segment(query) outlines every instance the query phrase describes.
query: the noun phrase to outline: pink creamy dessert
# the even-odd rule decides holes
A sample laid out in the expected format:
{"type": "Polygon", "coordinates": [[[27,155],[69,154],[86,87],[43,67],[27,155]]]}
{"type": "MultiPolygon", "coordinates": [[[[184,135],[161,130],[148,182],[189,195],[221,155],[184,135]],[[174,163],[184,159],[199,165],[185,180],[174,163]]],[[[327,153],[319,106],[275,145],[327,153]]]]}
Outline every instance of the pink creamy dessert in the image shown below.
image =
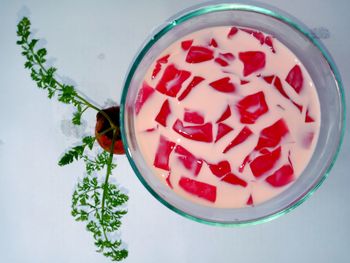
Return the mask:
{"type": "Polygon", "coordinates": [[[196,203],[223,208],[236,208],[255,205],[273,198],[295,182],[307,165],[314,151],[320,128],[320,107],[316,89],[308,73],[297,57],[284,45],[273,37],[254,29],[222,26],[203,29],[186,36],[169,46],[153,63],[146,74],[138,92],[135,107],[136,138],[146,162],[160,180],[179,195],[196,203]]]}

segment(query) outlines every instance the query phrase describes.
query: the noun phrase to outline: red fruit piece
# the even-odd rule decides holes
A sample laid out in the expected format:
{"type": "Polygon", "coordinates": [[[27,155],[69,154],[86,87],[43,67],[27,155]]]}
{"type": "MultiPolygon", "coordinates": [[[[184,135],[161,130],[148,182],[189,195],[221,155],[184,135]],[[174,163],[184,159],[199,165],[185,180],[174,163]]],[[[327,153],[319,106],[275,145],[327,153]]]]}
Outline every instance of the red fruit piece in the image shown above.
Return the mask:
{"type": "Polygon", "coordinates": [[[245,80],[241,80],[240,83],[242,85],[248,84],[250,81],[245,80]]]}
{"type": "Polygon", "coordinates": [[[218,125],[218,129],[215,141],[215,143],[221,139],[223,137],[233,130],[233,128],[223,123],[219,123],[218,125]]]}
{"type": "Polygon", "coordinates": [[[243,62],[244,66],[243,75],[246,76],[250,75],[250,74],[259,70],[265,67],[265,53],[264,53],[260,51],[249,51],[247,52],[240,52],[239,55],[239,59],[243,62]]]}
{"type": "Polygon", "coordinates": [[[286,165],[284,165],[273,173],[273,174],[269,176],[265,179],[267,183],[268,183],[274,187],[280,187],[284,186],[288,184],[294,180],[294,171],[292,166],[288,164],[286,165]]]}
{"type": "Polygon", "coordinates": [[[270,36],[266,36],[265,39],[265,44],[270,47],[272,52],[275,53],[276,53],[276,52],[273,45],[273,38],[270,36]]]}
{"type": "Polygon", "coordinates": [[[259,177],[271,169],[272,169],[275,164],[280,157],[281,153],[281,147],[278,147],[278,148],[271,152],[267,151],[265,154],[261,155],[256,158],[250,163],[250,167],[252,172],[255,177],[259,177]]]}
{"type": "Polygon", "coordinates": [[[246,205],[251,206],[255,205],[254,204],[253,199],[251,193],[246,203],[246,205]]]}
{"type": "Polygon", "coordinates": [[[166,182],[168,186],[172,189],[173,189],[172,182],[171,184],[170,177],[171,173],[169,172],[166,178],[166,182]]]}
{"type": "Polygon", "coordinates": [[[184,121],[187,122],[195,124],[203,124],[204,122],[204,117],[201,113],[194,111],[190,111],[192,110],[185,109],[184,117],[184,121]]]}
{"type": "Polygon", "coordinates": [[[196,177],[199,173],[201,169],[203,162],[204,161],[196,157],[191,153],[183,147],[179,145],[177,145],[175,149],[175,153],[179,154],[177,158],[181,161],[185,168],[186,168],[191,171],[193,171],[193,172],[196,177]]]}
{"type": "Polygon", "coordinates": [[[224,150],[223,153],[226,153],[231,149],[237,145],[240,144],[246,140],[253,134],[251,130],[246,126],[244,126],[244,127],[239,133],[229,144],[224,150]]]}
{"type": "Polygon", "coordinates": [[[231,167],[228,161],[226,160],[222,161],[218,162],[220,163],[214,164],[208,164],[211,171],[215,176],[220,177],[221,177],[231,172],[231,167]]]}
{"type": "Polygon", "coordinates": [[[212,38],[210,43],[209,46],[212,46],[216,48],[217,46],[218,48],[218,45],[215,39],[213,38],[212,38]]]}
{"type": "Polygon", "coordinates": [[[169,171],[169,157],[174,148],[176,144],[175,143],[170,141],[165,137],[161,135],[160,138],[156,154],[153,165],[158,168],[169,171]]]}
{"type": "Polygon", "coordinates": [[[193,88],[197,86],[198,84],[204,80],[205,79],[199,76],[194,76],[192,80],[186,88],[178,98],[179,101],[181,101],[191,92],[193,88]]]}
{"type": "Polygon", "coordinates": [[[230,40],[238,31],[238,28],[236,27],[231,27],[231,28],[227,36],[230,40]]]}
{"type": "Polygon", "coordinates": [[[261,91],[254,94],[249,95],[240,100],[236,105],[238,110],[240,114],[240,119],[241,123],[249,124],[253,124],[260,116],[264,114],[269,110],[267,105],[265,99],[264,93],[261,91]]]}
{"type": "Polygon", "coordinates": [[[142,87],[139,91],[136,100],[135,105],[135,109],[136,115],[139,113],[143,105],[149,98],[153,93],[154,91],[155,90],[144,81],[142,87]]]}
{"type": "Polygon", "coordinates": [[[196,196],[207,200],[211,202],[215,202],[216,200],[216,186],[212,185],[202,182],[198,181],[185,177],[181,177],[179,181],[179,185],[183,190],[196,196]]]}
{"type": "Polygon", "coordinates": [[[271,84],[273,80],[275,77],[275,75],[271,75],[267,76],[264,76],[263,78],[267,83],[271,84]]]}
{"type": "Polygon", "coordinates": [[[227,119],[231,116],[231,112],[229,104],[223,113],[220,117],[216,122],[217,123],[222,122],[227,119]]]}
{"type": "Polygon", "coordinates": [[[166,124],[168,116],[171,114],[171,111],[168,99],[166,99],[162,105],[161,109],[160,110],[155,119],[158,123],[165,127],[167,126],[166,124]]]}
{"type": "Polygon", "coordinates": [[[191,46],[187,54],[186,58],[186,62],[191,63],[199,63],[210,60],[214,58],[213,52],[214,51],[210,49],[205,47],[199,46],[191,46]]]}
{"type": "Polygon", "coordinates": [[[305,121],[306,123],[310,123],[316,121],[309,115],[309,111],[308,108],[306,112],[305,121]]]}
{"type": "Polygon", "coordinates": [[[288,84],[293,87],[294,90],[299,94],[301,90],[303,87],[303,77],[301,69],[299,65],[295,65],[290,71],[285,79],[288,84]]]}
{"type": "Polygon", "coordinates": [[[163,94],[165,94],[171,97],[176,97],[177,94],[181,88],[183,82],[187,80],[190,76],[192,74],[188,71],[182,70],[177,69],[173,64],[169,65],[168,65],[163,74],[156,87],[156,90],[163,94]]]}
{"type": "Polygon", "coordinates": [[[289,131],[288,127],[283,119],[280,119],[273,124],[261,130],[258,142],[255,148],[256,152],[264,148],[269,147],[275,147],[279,144],[281,140],[289,131]]]}
{"type": "Polygon", "coordinates": [[[229,65],[229,63],[223,59],[221,58],[216,58],[214,61],[223,67],[225,67],[229,65]]]}
{"type": "Polygon", "coordinates": [[[182,41],[181,44],[182,49],[186,51],[192,46],[193,40],[184,40],[186,41],[182,41]]]}
{"type": "Polygon", "coordinates": [[[166,55],[156,61],[156,64],[152,74],[152,79],[153,79],[157,76],[160,71],[162,66],[161,65],[161,64],[165,64],[168,63],[168,59],[170,55],[169,53],[168,55],[166,55]]]}
{"type": "Polygon", "coordinates": [[[234,84],[230,82],[230,78],[228,77],[226,77],[219,79],[208,84],[216,90],[222,92],[228,93],[230,92],[234,92],[235,90],[235,86],[234,84]]]}
{"type": "Polygon", "coordinates": [[[235,185],[239,185],[243,187],[246,187],[247,186],[247,182],[237,176],[232,173],[230,173],[228,174],[221,179],[222,181],[235,185]]]}
{"type": "Polygon", "coordinates": [[[193,140],[205,142],[211,142],[213,141],[212,128],[212,123],[209,122],[202,125],[188,126],[184,126],[182,121],[178,119],[177,119],[173,126],[173,130],[175,131],[184,137],[193,140]]]}

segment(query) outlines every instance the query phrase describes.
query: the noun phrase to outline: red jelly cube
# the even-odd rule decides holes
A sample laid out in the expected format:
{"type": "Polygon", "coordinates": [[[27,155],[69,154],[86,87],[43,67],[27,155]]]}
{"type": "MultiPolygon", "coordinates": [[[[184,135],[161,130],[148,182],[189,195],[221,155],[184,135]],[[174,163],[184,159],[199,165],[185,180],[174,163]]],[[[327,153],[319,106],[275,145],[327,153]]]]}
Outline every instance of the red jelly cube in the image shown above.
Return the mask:
{"type": "Polygon", "coordinates": [[[273,173],[273,174],[269,176],[265,179],[267,183],[268,183],[274,187],[280,187],[284,186],[288,184],[294,180],[294,172],[293,167],[289,164],[285,165],[284,165],[273,173]]]}
{"type": "Polygon", "coordinates": [[[309,111],[308,108],[306,112],[305,121],[306,123],[310,123],[316,121],[309,115],[309,111]]]}
{"type": "Polygon", "coordinates": [[[228,174],[221,179],[222,181],[235,185],[239,185],[243,187],[246,187],[247,186],[247,182],[237,176],[232,173],[230,173],[228,174]]]}
{"type": "Polygon", "coordinates": [[[259,151],[260,150],[267,147],[275,147],[279,144],[281,140],[289,131],[288,127],[283,119],[280,119],[273,124],[272,125],[265,128],[260,132],[259,140],[256,147],[255,146],[255,150],[259,151]]]}
{"type": "Polygon", "coordinates": [[[199,63],[213,59],[214,57],[213,52],[214,54],[213,50],[210,49],[205,47],[199,46],[191,46],[186,57],[186,62],[191,63],[199,63]]]}
{"type": "Polygon", "coordinates": [[[165,94],[171,97],[176,97],[177,93],[178,93],[182,86],[182,83],[187,80],[190,76],[192,74],[188,71],[182,70],[177,69],[173,64],[169,65],[168,65],[163,74],[156,87],[156,90],[163,94],[165,94]]]}
{"type": "Polygon", "coordinates": [[[289,97],[284,90],[280,79],[277,75],[274,81],[274,87],[279,91],[282,96],[288,99],[290,99],[289,97]]]}
{"type": "Polygon", "coordinates": [[[238,28],[236,27],[231,27],[231,28],[227,36],[230,40],[238,31],[238,28]]]}
{"type": "Polygon", "coordinates": [[[179,145],[177,145],[175,149],[175,153],[179,154],[177,158],[181,161],[185,168],[186,168],[191,171],[193,171],[193,173],[196,177],[198,175],[201,169],[203,162],[204,161],[196,157],[191,153],[183,147],[179,145]]]}
{"type": "Polygon", "coordinates": [[[173,189],[173,186],[170,180],[171,173],[169,172],[166,178],[166,182],[168,186],[172,189],[173,189]]]}
{"type": "Polygon", "coordinates": [[[218,129],[215,141],[215,143],[221,139],[223,137],[233,130],[233,128],[223,123],[219,123],[218,125],[218,129]]]}
{"type": "Polygon", "coordinates": [[[237,145],[240,144],[246,140],[253,134],[251,130],[246,126],[239,132],[239,133],[229,144],[224,150],[223,153],[226,153],[231,149],[237,145]]]}
{"type": "Polygon", "coordinates": [[[191,92],[193,88],[197,86],[198,84],[204,80],[205,79],[199,76],[194,76],[192,80],[186,88],[178,98],[179,101],[181,101],[187,97],[190,92],[191,92]]]}
{"type": "Polygon", "coordinates": [[[186,126],[184,126],[182,121],[178,119],[174,124],[172,129],[184,137],[193,140],[205,142],[211,142],[213,141],[212,128],[212,123],[209,122],[202,125],[186,126]]]}
{"type": "Polygon", "coordinates": [[[247,52],[240,52],[239,55],[239,59],[243,62],[244,66],[243,75],[246,76],[250,75],[250,74],[259,70],[265,67],[265,53],[264,53],[260,51],[249,51],[247,52]]]}
{"type": "Polygon", "coordinates": [[[265,39],[265,44],[270,47],[272,52],[275,53],[276,53],[273,43],[273,38],[270,36],[266,36],[265,39]]]}
{"type": "Polygon", "coordinates": [[[215,39],[213,38],[212,38],[210,43],[209,46],[212,46],[216,48],[217,46],[218,48],[218,45],[215,39]]]}
{"type": "Polygon", "coordinates": [[[251,206],[255,205],[254,204],[253,198],[251,194],[250,195],[246,203],[246,205],[251,206]]]}
{"type": "Polygon", "coordinates": [[[231,115],[231,110],[229,104],[223,113],[220,117],[216,122],[217,123],[222,122],[229,118],[231,115]]]}
{"type": "Polygon", "coordinates": [[[253,94],[249,95],[245,97],[237,103],[237,108],[239,112],[241,117],[240,119],[241,123],[249,124],[253,124],[260,116],[264,114],[268,111],[268,107],[266,103],[264,94],[261,90],[260,92],[253,94]]]}
{"type": "Polygon", "coordinates": [[[160,138],[156,154],[153,165],[158,168],[169,171],[169,159],[170,155],[174,148],[176,144],[175,143],[170,141],[165,137],[161,135],[160,138]]]}
{"type": "Polygon", "coordinates": [[[231,61],[235,59],[235,57],[232,53],[228,52],[226,53],[219,53],[219,55],[222,59],[223,58],[227,60],[230,60],[231,61]]]}
{"type": "Polygon", "coordinates": [[[156,61],[156,64],[152,74],[152,79],[153,79],[157,76],[160,71],[162,66],[161,65],[161,64],[165,64],[168,63],[168,59],[170,55],[168,55],[170,54],[166,55],[156,61]]]}
{"type": "Polygon", "coordinates": [[[252,35],[257,39],[258,39],[261,45],[263,45],[265,42],[265,37],[263,33],[259,31],[254,31],[252,35]]]}
{"type": "Polygon", "coordinates": [[[263,78],[267,83],[271,84],[275,77],[275,75],[270,75],[268,76],[264,76],[263,78]]]}
{"type": "Polygon", "coordinates": [[[210,86],[214,88],[214,89],[218,91],[227,93],[234,92],[235,90],[235,86],[234,84],[230,82],[230,78],[229,77],[226,77],[219,79],[213,82],[209,83],[210,86]]]}
{"type": "Polygon", "coordinates": [[[168,117],[171,113],[170,105],[168,100],[165,100],[165,101],[162,106],[158,114],[155,119],[158,123],[165,127],[167,126],[166,123],[168,117]]]}
{"type": "Polygon", "coordinates": [[[186,41],[182,41],[181,44],[182,49],[186,51],[192,46],[193,40],[184,40],[186,41]]]}
{"type": "Polygon", "coordinates": [[[192,110],[185,109],[184,117],[184,121],[187,122],[195,124],[203,124],[204,122],[204,117],[201,113],[194,111],[190,111],[192,110]]]}
{"type": "Polygon", "coordinates": [[[198,181],[185,177],[181,177],[179,181],[179,186],[184,190],[189,193],[201,198],[205,199],[211,202],[215,202],[216,200],[216,186],[212,185],[202,182],[198,181]]]}
{"type": "Polygon", "coordinates": [[[139,91],[136,100],[135,105],[135,109],[136,115],[139,113],[143,105],[149,98],[153,93],[154,91],[155,90],[144,81],[142,87],[139,91]]]}
{"type": "Polygon", "coordinates": [[[225,67],[229,65],[229,63],[223,59],[221,58],[216,58],[214,61],[223,67],[225,67]]]}
{"type": "Polygon", "coordinates": [[[250,164],[250,167],[254,176],[259,177],[271,169],[272,169],[275,164],[280,157],[281,153],[281,147],[278,147],[278,148],[271,152],[268,151],[268,152],[255,158],[250,164]]]}
{"type": "Polygon", "coordinates": [[[231,172],[231,168],[230,164],[227,160],[223,160],[216,164],[208,164],[211,171],[215,176],[220,177],[221,177],[231,172]]]}
{"type": "Polygon", "coordinates": [[[245,80],[241,80],[240,83],[242,85],[248,84],[250,81],[245,80]]]}
{"type": "Polygon", "coordinates": [[[300,66],[296,65],[290,70],[290,71],[285,79],[288,84],[293,87],[294,90],[299,94],[301,90],[303,87],[303,75],[300,66]]]}
{"type": "Polygon", "coordinates": [[[239,167],[238,171],[241,173],[243,172],[246,165],[251,162],[250,158],[251,156],[249,155],[251,154],[247,155],[244,159],[242,163],[239,167]]]}

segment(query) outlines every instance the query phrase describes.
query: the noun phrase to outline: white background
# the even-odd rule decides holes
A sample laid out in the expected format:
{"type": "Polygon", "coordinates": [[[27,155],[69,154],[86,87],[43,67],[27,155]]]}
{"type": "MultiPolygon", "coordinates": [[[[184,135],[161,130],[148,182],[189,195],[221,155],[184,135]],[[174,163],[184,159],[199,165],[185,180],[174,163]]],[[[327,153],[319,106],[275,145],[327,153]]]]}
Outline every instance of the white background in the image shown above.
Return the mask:
{"type": "MultiPolygon", "coordinates": [[[[47,99],[45,92],[38,89],[23,66],[24,60],[16,43],[16,25],[22,15],[29,15],[38,38],[44,38],[51,62],[59,69],[58,73],[101,106],[119,101],[123,81],[131,60],[144,40],[154,28],[176,12],[198,2],[193,0],[163,1],[69,1],[19,1],[1,0],[0,9],[0,262],[9,263],[33,262],[37,263],[110,262],[95,251],[93,241],[84,224],[75,222],[70,214],[71,195],[78,177],[83,174],[83,167],[78,164],[63,168],[57,166],[58,157],[83,133],[91,133],[94,123],[94,114],[89,115],[82,130],[72,130],[68,125],[72,109],[47,99]]],[[[125,157],[118,157],[118,167],[113,177],[130,192],[129,213],[123,220],[122,237],[127,244],[130,254],[126,262],[246,262],[279,262],[350,262],[349,248],[350,240],[350,185],[349,162],[350,152],[349,129],[347,129],[344,144],[337,162],[323,186],[305,203],[291,213],[271,222],[253,227],[235,228],[212,227],[194,222],[179,216],[162,205],[148,193],[135,176],[125,157]]],[[[349,105],[350,67],[350,43],[349,0],[305,1],[265,1],[292,14],[311,28],[322,27],[330,32],[330,37],[322,40],[334,58],[342,76],[349,105]]]]}

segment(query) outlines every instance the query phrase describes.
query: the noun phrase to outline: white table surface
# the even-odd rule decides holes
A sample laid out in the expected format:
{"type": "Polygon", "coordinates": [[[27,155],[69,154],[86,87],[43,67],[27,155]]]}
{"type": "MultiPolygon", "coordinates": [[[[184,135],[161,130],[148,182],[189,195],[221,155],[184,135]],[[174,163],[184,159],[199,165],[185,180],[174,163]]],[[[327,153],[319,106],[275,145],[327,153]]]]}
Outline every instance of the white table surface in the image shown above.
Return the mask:
{"type": "MultiPolygon", "coordinates": [[[[121,88],[128,67],[135,53],[151,30],[173,14],[198,2],[194,0],[162,1],[111,1],[72,1],[68,0],[24,1],[1,0],[0,7],[0,208],[0,262],[8,263],[31,262],[39,263],[110,262],[95,250],[92,238],[85,228],[84,223],[75,222],[70,214],[71,195],[78,177],[82,176],[84,166],[77,164],[62,168],[57,166],[57,160],[66,149],[78,140],[79,135],[93,131],[94,113],[87,116],[85,126],[79,131],[68,126],[72,110],[68,107],[47,99],[45,92],[38,89],[23,66],[24,60],[16,43],[16,25],[22,15],[29,15],[38,38],[44,38],[51,60],[65,79],[76,84],[77,88],[101,105],[120,100],[121,88]]],[[[349,129],[347,129],[341,153],[329,177],[321,188],[305,203],[292,212],[274,221],[257,226],[240,228],[226,228],[209,226],[188,220],[171,211],[150,195],[135,176],[125,157],[118,157],[118,167],[113,175],[129,192],[128,215],[123,219],[122,236],[129,249],[129,258],[124,262],[242,262],[246,263],[257,262],[281,263],[288,262],[350,262],[350,204],[350,144],[349,129]]],[[[350,105],[349,89],[350,85],[350,36],[349,1],[321,0],[304,1],[274,0],[265,2],[289,12],[311,28],[317,28],[326,38],[322,40],[334,58],[342,76],[348,104],[350,105]]]]}

